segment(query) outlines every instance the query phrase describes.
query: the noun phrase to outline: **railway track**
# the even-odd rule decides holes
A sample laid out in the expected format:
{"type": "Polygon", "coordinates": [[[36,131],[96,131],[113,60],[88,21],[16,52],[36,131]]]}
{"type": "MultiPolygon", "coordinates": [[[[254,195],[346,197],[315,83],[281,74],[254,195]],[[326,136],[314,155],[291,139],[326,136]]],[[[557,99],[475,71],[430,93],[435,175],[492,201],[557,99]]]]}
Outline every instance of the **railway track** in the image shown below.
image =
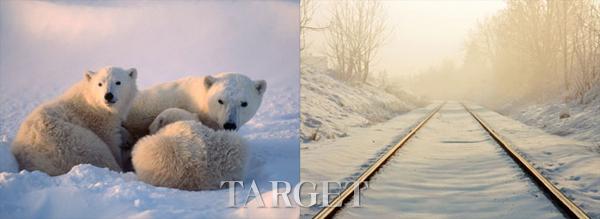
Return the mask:
{"type": "Polygon", "coordinates": [[[553,203],[564,214],[570,218],[584,218],[589,219],[589,216],[569,199],[545,177],[530,163],[514,149],[514,147],[507,142],[480,117],[470,109],[463,103],[460,103],[473,117],[489,134],[519,166],[537,185],[553,203]]]}
{"type": "MultiPolygon", "coordinates": [[[[511,158],[521,169],[527,175],[552,203],[565,217],[572,218],[590,218],[587,214],[577,206],[570,200],[557,188],[516,151],[513,146],[506,141],[474,112],[465,105],[461,103],[462,106],[485,131],[511,158]]],[[[385,164],[390,160],[392,156],[414,136],[434,115],[438,113],[445,103],[442,103],[432,111],[423,119],[393,147],[389,150],[361,174],[357,179],[354,184],[345,188],[341,193],[330,202],[329,206],[321,209],[313,218],[331,218],[343,208],[343,204],[349,201],[353,195],[355,190],[353,185],[363,185],[373,177],[381,168],[385,164]]]]}
{"type": "MultiPolygon", "coordinates": [[[[354,185],[358,185],[361,186],[373,176],[395,153],[397,151],[420,129],[446,104],[444,102],[434,109],[421,121],[403,138],[393,147],[384,154],[374,163],[359,176],[355,181],[354,185]]],[[[329,205],[331,207],[325,207],[320,210],[313,218],[318,219],[328,218],[332,218],[335,214],[340,208],[334,206],[343,206],[343,204],[350,200],[350,197],[352,197],[355,191],[354,186],[347,186],[340,194],[333,199],[329,205]]]]}

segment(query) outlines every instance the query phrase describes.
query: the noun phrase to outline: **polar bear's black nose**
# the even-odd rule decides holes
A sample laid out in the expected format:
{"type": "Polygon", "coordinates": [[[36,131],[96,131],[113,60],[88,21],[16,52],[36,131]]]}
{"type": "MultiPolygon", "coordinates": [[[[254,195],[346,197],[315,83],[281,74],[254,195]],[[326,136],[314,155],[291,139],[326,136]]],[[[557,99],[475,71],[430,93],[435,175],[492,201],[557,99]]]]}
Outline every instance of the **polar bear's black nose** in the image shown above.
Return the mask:
{"type": "Polygon", "coordinates": [[[224,129],[229,130],[235,130],[237,127],[235,123],[232,123],[228,122],[224,124],[223,127],[224,129]]]}
{"type": "Polygon", "coordinates": [[[104,99],[108,101],[112,101],[114,97],[112,93],[108,92],[110,93],[106,93],[104,97],[104,99]]]}

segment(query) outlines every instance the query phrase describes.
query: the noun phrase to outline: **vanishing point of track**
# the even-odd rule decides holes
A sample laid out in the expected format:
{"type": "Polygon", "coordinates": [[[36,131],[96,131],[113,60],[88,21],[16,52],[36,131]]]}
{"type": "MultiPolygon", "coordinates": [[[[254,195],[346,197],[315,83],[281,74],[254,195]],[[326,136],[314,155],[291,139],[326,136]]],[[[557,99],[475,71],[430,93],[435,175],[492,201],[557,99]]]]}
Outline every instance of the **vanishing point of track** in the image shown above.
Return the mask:
{"type": "MultiPolygon", "coordinates": [[[[537,170],[506,141],[474,112],[465,105],[461,104],[465,109],[482,127],[501,148],[508,154],[539,188],[543,191],[546,196],[563,214],[569,218],[589,218],[589,216],[569,199],[545,177],[537,170]]],[[[442,107],[446,103],[442,103],[434,109],[423,119],[407,134],[393,147],[384,154],[357,178],[353,184],[347,187],[335,198],[330,202],[328,206],[321,209],[313,218],[319,219],[324,218],[332,218],[342,208],[344,203],[348,202],[354,193],[356,185],[363,186],[365,182],[369,181],[372,176],[403,146],[414,136],[416,132],[424,126],[442,107]]]]}

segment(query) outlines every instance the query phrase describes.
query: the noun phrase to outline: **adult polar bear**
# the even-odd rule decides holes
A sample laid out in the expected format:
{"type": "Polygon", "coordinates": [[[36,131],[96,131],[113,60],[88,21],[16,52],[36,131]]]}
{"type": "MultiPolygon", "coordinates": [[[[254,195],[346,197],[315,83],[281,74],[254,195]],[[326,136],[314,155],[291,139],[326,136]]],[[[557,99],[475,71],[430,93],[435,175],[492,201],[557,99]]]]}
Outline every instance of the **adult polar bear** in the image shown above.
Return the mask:
{"type": "Polygon", "coordinates": [[[133,106],[124,125],[135,140],[147,135],[149,126],[160,113],[169,108],[180,108],[197,114],[201,123],[215,130],[223,129],[236,130],[253,117],[260,105],[267,86],[264,80],[254,81],[244,75],[233,73],[221,73],[214,76],[194,77],[188,77],[178,80],[157,85],[146,90],[141,91],[135,99],[133,106]]]}
{"type": "Polygon", "coordinates": [[[77,83],[56,100],[40,105],[24,120],[20,127],[11,149],[17,160],[21,169],[42,171],[52,175],[64,174],[77,164],[86,163],[101,167],[107,167],[113,170],[120,171],[121,152],[119,148],[122,142],[120,132],[121,123],[125,119],[137,92],[136,82],[137,74],[137,69],[125,69],[114,67],[105,67],[96,72],[89,71],[84,74],[84,79],[77,83]]]}

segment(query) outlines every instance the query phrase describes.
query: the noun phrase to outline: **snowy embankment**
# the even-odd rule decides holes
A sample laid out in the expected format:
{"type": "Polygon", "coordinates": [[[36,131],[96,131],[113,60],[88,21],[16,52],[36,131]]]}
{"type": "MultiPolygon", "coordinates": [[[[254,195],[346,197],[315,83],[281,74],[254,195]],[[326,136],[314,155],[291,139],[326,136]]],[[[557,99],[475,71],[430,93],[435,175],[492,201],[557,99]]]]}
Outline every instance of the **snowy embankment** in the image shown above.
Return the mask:
{"type": "MultiPolygon", "coordinates": [[[[297,217],[299,209],[281,208],[253,208],[252,203],[248,209],[228,207],[229,199],[227,189],[191,192],[174,189],[157,187],[138,181],[134,173],[120,173],[84,164],[76,166],[68,173],[60,176],[52,177],[38,171],[31,172],[25,171],[17,172],[16,162],[9,150],[9,146],[21,121],[36,105],[53,95],[41,97],[34,92],[29,92],[19,96],[31,101],[7,101],[14,104],[2,108],[2,114],[14,108],[20,108],[19,113],[2,116],[0,146],[0,218],[160,218],[204,218],[227,217],[269,217],[274,216],[297,217]]],[[[270,86],[258,114],[240,130],[240,134],[250,143],[250,158],[244,183],[248,187],[254,179],[263,195],[266,204],[269,204],[271,185],[268,180],[281,180],[295,184],[299,179],[298,118],[298,105],[297,86],[270,86]]],[[[237,192],[237,204],[245,200],[248,190],[237,192]]],[[[59,94],[60,89],[44,89],[46,93],[59,94]]]]}
{"type": "Polygon", "coordinates": [[[381,88],[366,84],[351,84],[339,81],[324,73],[308,66],[302,68],[301,81],[301,139],[305,142],[316,140],[324,138],[328,139],[347,136],[349,127],[365,127],[389,120],[400,113],[406,112],[415,108],[417,104],[414,97],[408,94],[398,92],[397,96],[393,94],[386,92],[381,88]]]}
{"type": "Polygon", "coordinates": [[[528,106],[507,112],[508,115],[526,124],[540,128],[551,134],[573,138],[578,140],[596,143],[600,148],[600,86],[596,86],[595,89],[590,90],[584,97],[582,103],[575,101],[570,101],[566,103],[559,98],[548,103],[528,106]]]}
{"type": "Polygon", "coordinates": [[[600,165],[600,148],[592,143],[579,141],[549,134],[537,128],[529,126],[489,110],[476,106],[470,106],[478,114],[494,129],[506,140],[510,143],[547,178],[573,201],[593,218],[600,218],[600,171],[597,170],[600,165]]]}

